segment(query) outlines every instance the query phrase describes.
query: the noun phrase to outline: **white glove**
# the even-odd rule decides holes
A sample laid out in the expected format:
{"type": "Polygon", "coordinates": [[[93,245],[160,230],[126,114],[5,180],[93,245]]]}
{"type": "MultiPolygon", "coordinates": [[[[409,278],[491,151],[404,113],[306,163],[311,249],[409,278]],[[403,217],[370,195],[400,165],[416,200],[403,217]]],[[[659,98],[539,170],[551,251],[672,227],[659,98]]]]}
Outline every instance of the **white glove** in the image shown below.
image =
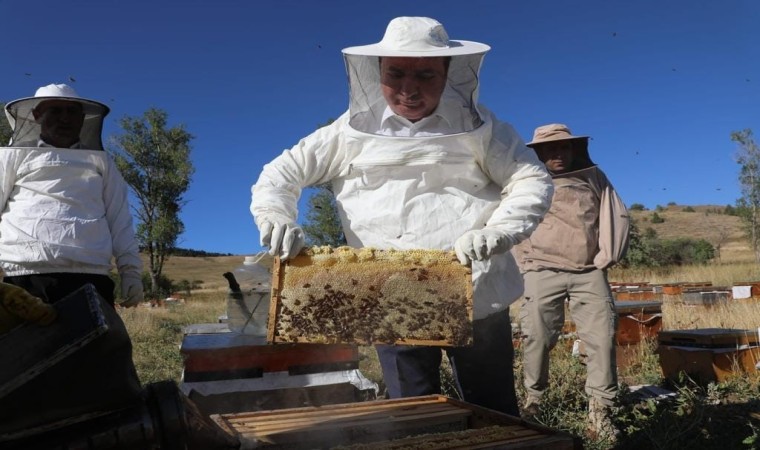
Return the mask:
{"type": "Polygon", "coordinates": [[[124,307],[133,307],[144,301],[144,294],[142,280],[138,274],[123,274],[121,277],[121,286],[123,301],[118,305],[124,307]]]}
{"type": "Polygon", "coordinates": [[[272,256],[280,255],[281,259],[286,260],[297,255],[303,247],[305,243],[305,236],[303,231],[297,223],[282,223],[274,222],[264,219],[259,226],[261,238],[260,243],[262,246],[269,247],[269,254],[272,256]]]}
{"type": "Polygon", "coordinates": [[[468,265],[474,260],[481,261],[487,259],[493,255],[507,252],[512,246],[512,241],[506,234],[498,230],[485,228],[485,229],[468,231],[455,241],[455,252],[459,261],[463,265],[468,265]]]}

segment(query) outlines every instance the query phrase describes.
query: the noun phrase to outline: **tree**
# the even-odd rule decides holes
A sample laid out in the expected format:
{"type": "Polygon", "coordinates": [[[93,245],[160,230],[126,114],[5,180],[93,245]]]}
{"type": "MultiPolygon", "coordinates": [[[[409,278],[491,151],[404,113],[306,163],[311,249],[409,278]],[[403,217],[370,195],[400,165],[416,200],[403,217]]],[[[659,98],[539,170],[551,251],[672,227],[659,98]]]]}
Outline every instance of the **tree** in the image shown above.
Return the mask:
{"type": "Polygon", "coordinates": [[[628,249],[625,256],[621,262],[622,267],[653,267],[658,265],[656,260],[652,257],[654,244],[657,240],[656,231],[651,228],[647,228],[644,233],[640,232],[638,225],[635,220],[631,219],[629,234],[630,236],[628,249]]]}
{"type": "Polygon", "coordinates": [[[306,243],[309,245],[328,245],[334,247],[346,245],[346,240],[342,227],[333,192],[331,190],[329,185],[325,184],[316,187],[317,190],[308,200],[309,207],[303,227],[306,234],[306,243]]]}
{"type": "MultiPolygon", "coordinates": [[[[5,146],[8,144],[12,135],[12,130],[8,121],[3,113],[3,117],[0,121],[0,147],[5,146]]],[[[5,111],[5,103],[0,102],[0,110],[5,111]]]]}
{"type": "Polygon", "coordinates": [[[179,218],[179,211],[185,203],[183,196],[189,187],[194,168],[190,159],[190,141],[194,138],[180,125],[167,129],[167,113],[159,109],[151,108],[140,117],[125,117],[118,121],[125,134],[114,136],[111,141],[116,148],[110,151],[114,156],[117,165],[138,202],[132,205],[137,215],[136,235],[142,250],[147,252],[149,257],[149,270],[152,293],[158,293],[164,263],[175,245],[178,237],[184,230],[184,224],[179,218]]]}
{"type": "Polygon", "coordinates": [[[643,204],[639,203],[634,203],[630,205],[629,209],[633,211],[644,211],[647,209],[646,208],[643,204]]]}
{"type": "Polygon", "coordinates": [[[737,163],[740,164],[739,182],[741,187],[742,197],[737,201],[744,214],[739,214],[745,223],[748,236],[755,255],[756,262],[760,263],[760,147],[756,144],[751,128],[731,133],[731,140],[737,143],[739,147],[736,156],[737,163]]]}
{"type": "MultiPolygon", "coordinates": [[[[335,200],[334,194],[329,183],[315,186],[315,191],[308,200],[308,209],[305,222],[303,228],[306,235],[306,244],[311,246],[316,245],[328,245],[332,247],[336,247],[346,245],[346,239],[342,227],[340,218],[335,200]]],[[[317,129],[329,125],[335,121],[331,117],[323,124],[317,126],[317,129]]]]}

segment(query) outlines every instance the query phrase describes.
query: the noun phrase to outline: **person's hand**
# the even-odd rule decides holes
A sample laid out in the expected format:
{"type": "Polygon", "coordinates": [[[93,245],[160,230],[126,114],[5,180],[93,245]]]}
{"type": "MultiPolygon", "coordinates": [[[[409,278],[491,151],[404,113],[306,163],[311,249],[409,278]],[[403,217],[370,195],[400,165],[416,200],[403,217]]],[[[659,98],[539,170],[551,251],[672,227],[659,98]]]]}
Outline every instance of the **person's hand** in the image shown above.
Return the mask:
{"type": "Polygon", "coordinates": [[[286,260],[297,255],[303,247],[305,243],[305,236],[303,231],[297,223],[283,223],[266,220],[262,220],[259,226],[261,238],[260,243],[262,246],[269,247],[269,254],[273,256],[279,255],[281,259],[286,260]]]}
{"type": "Polygon", "coordinates": [[[128,308],[137,306],[140,303],[144,301],[144,291],[141,276],[134,274],[123,274],[121,277],[121,282],[122,298],[125,300],[118,304],[119,306],[128,308]]]}
{"type": "Polygon", "coordinates": [[[498,230],[486,229],[468,231],[455,241],[455,252],[459,261],[463,265],[468,265],[474,260],[481,261],[487,259],[493,255],[507,252],[512,246],[512,242],[506,234],[498,230]]]}

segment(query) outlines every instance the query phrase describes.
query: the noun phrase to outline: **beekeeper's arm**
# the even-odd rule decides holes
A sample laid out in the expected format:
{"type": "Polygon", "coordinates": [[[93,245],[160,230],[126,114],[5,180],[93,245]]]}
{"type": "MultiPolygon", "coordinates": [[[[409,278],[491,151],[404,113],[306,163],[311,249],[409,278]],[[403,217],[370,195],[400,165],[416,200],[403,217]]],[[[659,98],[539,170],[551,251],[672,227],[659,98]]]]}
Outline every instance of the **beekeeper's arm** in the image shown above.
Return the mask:
{"type": "Polygon", "coordinates": [[[139,246],[135,237],[132,219],[128,201],[128,190],[127,185],[109,154],[107,160],[107,169],[104,175],[104,191],[103,195],[106,209],[106,218],[110,226],[114,257],[121,281],[121,295],[124,300],[119,304],[126,307],[135,306],[144,300],[144,295],[142,281],[142,261],[139,255],[139,246]]]}
{"type": "Polygon", "coordinates": [[[488,220],[484,228],[467,232],[455,242],[455,251],[460,262],[466,266],[473,260],[484,260],[495,254],[507,252],[516,244],[527,238],[535,229],[549,208],[553,193],[553,186],[551,178],[543,163],[538,159],[534,151],[527,147],[513,128],[505,123],[495,122],[491,144],[488,149],[475,149],[475,156],[481,168],[494,182],[502,187],[500,204],[488,220]]]}
{"type": "Polygon", "coordinates": [[[329,181],[340,173],[346,165],[347,156],[341,146],[342,132],[348,121],[347,112],[330,125],[321,128],[302,140],[295,146],[264,166],[257,182],[252,188],[252,200],[250,208],[260,232],[260,242],[262,246],[269,247],[269,253],[287,259],[296,255],[304,245],[305,238],[303,230],[297,223],[298,214],[297,205],[303,188],[329,181]]]}
{"type": "Polygon", "coordinates": [[[630,234],[630,218],[624,203],[604,174],[600,170],[599,175],[601,188],[601,193],[599,213],[599,251],[594,259],[595,266],[602,270],[607,269],[623,259],[628,249],[630,234]]]}
{"type": "Polygon", "coordinates": [[[0,178],[0,220],[2,220],[1,214],[4,211],[15,184],[16,180],[17,168],[18,163],[17,152],[10,150],[0,148],[0,174],[3,174],[0,178]]]}

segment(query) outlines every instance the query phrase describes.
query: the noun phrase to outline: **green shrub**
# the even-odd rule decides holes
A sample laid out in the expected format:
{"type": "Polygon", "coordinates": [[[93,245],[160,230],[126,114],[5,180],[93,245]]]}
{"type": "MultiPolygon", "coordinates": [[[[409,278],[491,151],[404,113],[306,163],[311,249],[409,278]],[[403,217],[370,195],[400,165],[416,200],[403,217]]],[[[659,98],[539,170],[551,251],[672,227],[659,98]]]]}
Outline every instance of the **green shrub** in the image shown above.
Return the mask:
{"type": "Polygon", "coordinates": [[[629,210],[634,211],[644,211],[647,209],[646,208],[643,204],[639,203],[634,203],[630,205],[629,210]]]}

